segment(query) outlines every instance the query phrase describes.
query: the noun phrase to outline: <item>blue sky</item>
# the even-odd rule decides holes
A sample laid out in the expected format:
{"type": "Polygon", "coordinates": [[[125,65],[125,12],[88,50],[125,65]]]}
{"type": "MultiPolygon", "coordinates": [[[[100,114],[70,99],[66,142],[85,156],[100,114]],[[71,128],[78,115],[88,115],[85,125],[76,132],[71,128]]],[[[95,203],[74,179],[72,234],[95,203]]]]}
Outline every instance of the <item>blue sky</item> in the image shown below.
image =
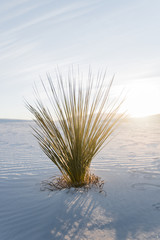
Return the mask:
{"type": "Polygon", "coordinates": [[[57,65],[64,69],[71,65],[79,65],[82,70],[86,70],[89,65],[95,70],[106,66],[110,76],[114,74],[116,75],[114,86],[117,93],[121,87],[129,88],[133,89],[129,107],[135,110],[136,104],[144,108],[145,103],[150,109],[149,113],[160,113],[160,24],[160,0],[129,0],[68,0],[1,0],[0,16],[0,110],[0,118],[14,118],[25,119],[31,117],[24,105],[23,97],[33,100],[33,85],[35,81],[38,85],[40,74],[44,79],[46,72],[53,72],[57,65]],[[139,104],[135,102],[134,95],[139,102],[143,97],[143,102],[139,104]],[[139,91],[139,95],[135,94],[139,91]],[[133,101],[135,104],[133,108],[133,101]]]}

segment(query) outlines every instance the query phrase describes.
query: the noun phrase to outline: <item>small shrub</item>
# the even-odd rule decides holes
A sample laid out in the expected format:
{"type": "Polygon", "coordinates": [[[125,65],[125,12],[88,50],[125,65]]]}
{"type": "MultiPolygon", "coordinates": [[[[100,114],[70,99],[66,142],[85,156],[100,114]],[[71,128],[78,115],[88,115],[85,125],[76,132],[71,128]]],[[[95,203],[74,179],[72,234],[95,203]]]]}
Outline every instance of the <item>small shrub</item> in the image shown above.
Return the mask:
{"type": "MultiPolygon", "coordinates": [[[[109,83],[107,87],[105,85],[106,73],[98,73],[95,80],[90,70],[85,86],[84,84],[82,88],[83,81],[78,74],[75,78],[75,74],[69,72],[67,79],[58,71],[54,80],[47,74],[49,90],[46,86],[43,81],[42,84],[45,92],[51,104],[52,109],[50,110],[44,105],[37,92],[36,103],[35,107],[27,103],[27,107],[34,116],[37,127],[34,128],[35,135],[43,151],[59,169],[62,174],[61,178],[56,178],[52,179],[53,187],[59,189],[73,187],[77,188],[87,185],[102,183],[98,177],[90,173],[90,169],[91,161],[102,148],[112,133],[118,125],[125,114],[117,114],[122,103],[118,98],[110,102],[109,97],[110,90],[113,82],[113,78],[109,83]],[[55,116],[57,120],[55,121],[55,116]]],[[[48,186],[52,186],[51,181],[48,181],[48,186]]]]}

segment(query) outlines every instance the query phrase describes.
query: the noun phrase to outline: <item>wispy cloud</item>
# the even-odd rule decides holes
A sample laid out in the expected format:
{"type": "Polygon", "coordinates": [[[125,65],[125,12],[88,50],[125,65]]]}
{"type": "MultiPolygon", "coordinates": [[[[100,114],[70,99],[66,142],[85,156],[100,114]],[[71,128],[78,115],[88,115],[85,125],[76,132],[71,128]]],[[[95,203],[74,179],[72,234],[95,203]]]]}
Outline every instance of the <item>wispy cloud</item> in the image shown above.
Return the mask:
{"type": "MultiPolygon", "coordinates": [[[[41,7],[47,5],[47,2],[48,4],[51,0],[50,1],[40,2],[38,3],[32,2],[31,5],[27,6],[24,7],[22,3],[21,5],[22,6],[13,10],[15,11],[10,11],[10,14],[6,14],[6,13],[4,10],[2,15],[1,13],[0,24],[4,24],[3,23],[18,17],[30,12],[34,10],[36,10],[41,7]]],[[[8,11],[10,9],[6,9],[8,13],[8,11]]],[[[25,2],[27,2],[26,0],[25,2]]],[[[16,8],[16,5],[15,6],[16,8]]]]}
{"type": "MultiPolygon", "coordinates": [[[[5,34],[9,34],[24,30],[25,29],[29,27],[52,19],[53,21],[55,18],[55,22],[60,21],[66,21],[68,17],[68,19],[75,18],[80,15],[88,12],[91,11],[91,7],[95,5],[93,4],[97,4],[98,1],[96,0],[97,1],[92,1],[92,3],[87,1],[88,2],[82,2],[67,4],[64,6],[63,7],[59,6],[55,8],[53,4],[51,7],[53,10],[41,13],[35,17],[36,16],[32,16],[31,20],[24,21],[20,24],[16,24],[16,26],[12,26],[11,29],[2,32],[5,34]],[[82,10],[82,14],[81,12],[82,10]],[[62,16],[62,20],[61,18],[62,16]]],[[[5,17],[0,20],[0,24],[1,23],[6,20],[6,21],[17,16],[41,6],[44,5],[43,3],[41,4],[35,5],[22,10],[22,12],[18,11],[16,12],[18,13],[13,13],[11,16],[5,17]]]]}
{"type": "MultiPolygon", "coordinates": [[[[33,27],[37,25],[43,24],[48,21],[48,24],[53,25],[59,22],[60,23],[65,22],[68,20],[72,20],[75,18],[87,13],[97,6],[98,0],[93,1],[72,2],[68,4],[63,5],[62,7],[59,5],[54,8],[52,4],[52,10],[42,11],[42,14],[37,14],[36,16],[32,13],[30,20],[23,19],[20,24],[19,21],[14,24],[9,25],[7,29],[0,31],[2,36],[0,40],[0,61],[3,61],[7,59],[12,60],[10,59],[16,58],[22,56],[26,56],[23,54],[30,52],[32,49],[34,54],[36,50],[35,50],[41,40],[34,35],[30,36],[28,40],[21,37],[17,38],[18,34],[26,29],[25,33],[27,33],[27,28],[33,27]]],[[[4,19],[0,19],[0,25],[6,18],[6,21],[29,11],[34,10],[33,13],[37,7],[42,7],[44,4],[44,2],[40,2],[37,4],[31,4],[28,8],[24,8],[22,12],[18,10],[10,15],[7,15],[4,19]]],[[[20,4],[20,1],[14,1],[14,3],[10,5],[10,8],[20,4]]],[[[45,2],[45,4],[50,3],[50,0],[45,2]]],[[[24,1],[22,2],[27,3],[31,1],[24,1]]]]}
{"type": "Polygon", "coordinates": [[[12,46],[8,47],[7,52],[6,50],[2,51],[0,51],[1,55],[0,56],[0,61],[4,60],[8,58],[11,60],[12,58],[16,59],[18,56],[22,56],[23,55],[29,51],[30,51],[35,48],[33,47],[35,46],[34,43],[29,43],[31,44],[25,44],[25,46],[19,46],[17,49],[17,45],[13,45],[15,46],[11,45],[12,46]]]}

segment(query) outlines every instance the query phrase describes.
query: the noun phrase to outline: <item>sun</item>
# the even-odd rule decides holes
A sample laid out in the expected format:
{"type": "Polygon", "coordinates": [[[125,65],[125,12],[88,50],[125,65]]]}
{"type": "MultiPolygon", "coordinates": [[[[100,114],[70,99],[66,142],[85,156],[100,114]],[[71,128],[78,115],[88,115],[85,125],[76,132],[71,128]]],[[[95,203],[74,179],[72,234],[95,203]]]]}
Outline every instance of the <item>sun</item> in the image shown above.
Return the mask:
{"type": "Polygon", "coordinates": [[[128,112],[128,114],[132,117],[144,117],[160,113],[160,92],[158,88],[154,85],[150,84],[136,84],[138,85],[132,84],[129,88],[129,89],[125,102],[125,106],[128,112]]]}

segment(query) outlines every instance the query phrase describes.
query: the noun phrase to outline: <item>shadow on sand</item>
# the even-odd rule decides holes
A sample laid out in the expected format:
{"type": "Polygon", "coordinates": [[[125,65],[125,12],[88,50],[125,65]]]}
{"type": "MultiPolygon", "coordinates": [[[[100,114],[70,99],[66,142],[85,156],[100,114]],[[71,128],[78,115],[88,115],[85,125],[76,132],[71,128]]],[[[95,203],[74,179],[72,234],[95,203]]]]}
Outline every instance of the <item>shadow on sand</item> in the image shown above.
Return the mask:
{"type": "Polygon", "coordinates": [[[119,211],[115,208],[110,200],[106,197],[98,193],[93,191],[89,191],[88,193],[71,192],[67,194],[63,192],[58,193],[55,201],[58,202],[57,206],[56,211],[54,211],[51,219],[50,220],[50,239],[60,240],[63,239],[81,239],[79,240],[88,239],[111,239],[115,240],[138,239],[154,239],[155,235],[154,231],[160,227],[160,221],[154,222],[152,218],[150,221],[145,221],[146,216],[143,215],[142,212],[128,211],[127,208],[121,208],[121,204],[119,207],[119,211]]]}

